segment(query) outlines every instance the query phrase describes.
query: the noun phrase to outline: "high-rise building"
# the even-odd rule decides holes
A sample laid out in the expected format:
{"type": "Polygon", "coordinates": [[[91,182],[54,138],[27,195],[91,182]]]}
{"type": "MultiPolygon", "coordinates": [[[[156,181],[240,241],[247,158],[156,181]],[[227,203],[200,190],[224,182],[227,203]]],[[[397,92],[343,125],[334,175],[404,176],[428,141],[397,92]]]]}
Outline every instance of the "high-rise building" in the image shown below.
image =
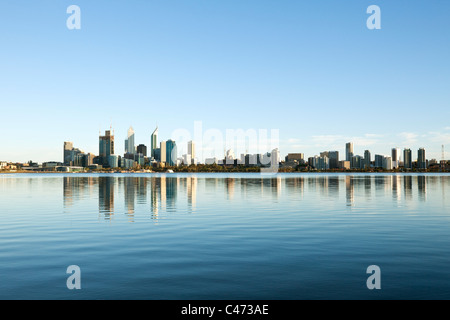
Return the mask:
{"type": "Polygon", "coordinates": [[[72,154],[73,147],[73,143],[71,142],[64,142],[64,149],[63,158],[63,162],[65,166],[69,166],[71,165],[71,161],[73,161],[72,154]]]}
{"type": "Polygon", "coordinates": [[[172,166],[176,165],[177,157],[177,149],[176,142],[172,140],[168,139],[165,144],[166,152],[166,161],[167,165],[172,166]]]}
{"type": "Polygon", "coordinates": [[[125,141],[125,153],[134,154],[136,153],[135,144],[135,133],[132,127],[130,125],[130,128],[128,130],[127,138],[125,141]]]}
{"type": "Polygon", "coordinates": [[[346,161],[351,161],[354,154],[353,147],[353,143],[350,142],[346,144],[346,161]]]}
{"type": "Polygon", "coordinates": [[[382,155],[376,154],[375,157],[375,168],[383,168],[383,164],[384,156],[382,155]]]}
{"type": "Polygon", "coordinates": [[[195,142],[193,141],[189,141],[188,144],[188,156],[190,156],[190,159],[187,159],[189,163],[187,164],[194,164],[195,162],[196,153],[195,142]]]}
{"type": "Polygon", "coordinates": [[[137,153],[140,154],[141,154],[145,157],[147,157],[147,146],[143,145],[145,144],[141,144],[139,145],[138,145],[137,149],[137,153]]]}
{"type": "Polygon", "coordinates": [[[167,146],[166,141],[162,141],[160,144],[160,162],[165,163],[167,162],[167,146]]]}
{"type": "Polygon", "coordinates": [[[362,167],[362,157],[358,155],[354,155],[353,157],[352,155],[350,166],[351,164],[351,169],[361,169],[362,167]]]}
{"type": "Polygon", "coordinates": [[[412,169],[412,156],[411,149],[409,149],[405,148],[403,154],[404,168],[407,169],[412,169]]]}
{"type": "Polygon", "coordinates": [[[398,148],[392,148],[391,154],[392,162],[392,167],[394,168],[398,168],[399,164],[398,148]]]}
{"type": "Polygon", "coordinates": [[[393,169],[392,162],[392,158],[390,157],[383,157],[383,169],[387,170],[391,170],[393,169]]]}
{"type": "Polygon", "coordinates": [[[150,149],[151,147],[150,153],[151,157],[155,158],[156,160],[155,151],[157,148],[158,150],[158,127],[156,127],[156,128],[152,134],[151,137],[151,144],[150,149]]]}
{"type": "Polygon", "coordinates": [[[424,148],[420,148],[418,151],[418,156],[417,160],[418,168],[421,169],[426,169],[427,167],[426,161],[425,150],[424,148]]]}
{"type": "Polygon", "coordinates": [[[332,169],[338,169],[339,167],[339,152],[337,151],[330,151],[328,152],[329,164],[329,168],[332,169]]]}
{"type": "Polygon", "coordinates": [[[371,167],[371,154],[369,150],[365,150],[364,155],[364,168],[367,169],[371,167]]]}
{"type": "Polygon", "coordinates": [[[106,131],[105,130],[105,135],[99,137],[99,156],[103,157],[107,157],[114,154],[114,135],[112,135],[110,130],[106,131]]]}

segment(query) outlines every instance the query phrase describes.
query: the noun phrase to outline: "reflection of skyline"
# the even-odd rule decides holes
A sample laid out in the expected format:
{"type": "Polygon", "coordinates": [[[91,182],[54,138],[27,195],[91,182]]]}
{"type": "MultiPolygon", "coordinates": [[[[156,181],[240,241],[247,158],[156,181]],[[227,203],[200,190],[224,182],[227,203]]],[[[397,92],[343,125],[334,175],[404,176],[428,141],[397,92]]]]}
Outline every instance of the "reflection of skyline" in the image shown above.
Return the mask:
{"type": "Polygon", "coordinates": [[[310,176],[306,175],[299,177],[292,177],[286,176],[249,178],[236,176],[221,178],[199,178],[195,176],[180,177],[176,176],[143,177],[129,176],[98,176],[86,177],[66,176],[62,178],[64,208],[73,207],[75,202],[90,198],[98,187],[98,209],[101,216],[108,220],[122,211],[122,203],[116,203],[123,198],[123,212],[131,223],[135,220],[137,205],[147,208],[150,219],[157,220],[164,214],[172,212],[195,212],[198,208],[197,199],[199,194],[210,194],[214,198],[220,199],[225,194],[224,200],[229,201],[247,199],[257,199],[260,195],[264,198],[271,196],[275,199],[286,196],[302,199],[305,191],[317,193],[321,197],[331,198],[338,202],[341,194],[345,194],[345,205],[353,208],[359,199],[370,200],[372,196],[381,197],[390,194],[394,202],[417,200],[427,202],[430,193],[428,188],[439,188],[434,191],[441,193],[445,203],[445,189],[450,181],[449,177],[443,177],[420,175],[323,175],[310,176]]]}

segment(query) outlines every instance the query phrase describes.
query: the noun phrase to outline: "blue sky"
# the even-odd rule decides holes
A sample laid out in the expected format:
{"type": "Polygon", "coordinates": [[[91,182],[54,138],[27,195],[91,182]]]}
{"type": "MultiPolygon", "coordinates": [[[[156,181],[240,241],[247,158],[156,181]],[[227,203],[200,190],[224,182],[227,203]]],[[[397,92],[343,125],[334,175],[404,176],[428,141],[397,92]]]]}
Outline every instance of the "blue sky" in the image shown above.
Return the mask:
{"type": "Polygon", "coordinates": [[[427,148],[427,158],[440,158],[442,144],[450,144],[450,18],[450,2],[445,0],[417,1],[345,0],[337,1],[233,0],[221,1],[201,0],[127,1],[95,0],[11,1],[1,0],[0,5],[0,161],[61,161],[63,141],[70,141],[87,152],[98,153],[98,133],[113,125],[117,142],[116,153],[121,155],[128,128],[132,124],[136,133],[136,143],[150,144],[150,134],[158,123],[161,140],[170,138],[173,131],[182,128],[193,131],[195,121],[202,121],[204,129],[279,129],[281,153],[300,152],[312,156],[326,150],[337,150],[344,154],[345,142],[354,141],[357,155],[369,148],[373,153],[389,154],[391,147],[427,148]],[[66,8],[73,3],[81,8],[81,30],[68,30],[66,8]],[[373,3],[381,8],[381,30],[368,30],[366,8],[373,3]]]}

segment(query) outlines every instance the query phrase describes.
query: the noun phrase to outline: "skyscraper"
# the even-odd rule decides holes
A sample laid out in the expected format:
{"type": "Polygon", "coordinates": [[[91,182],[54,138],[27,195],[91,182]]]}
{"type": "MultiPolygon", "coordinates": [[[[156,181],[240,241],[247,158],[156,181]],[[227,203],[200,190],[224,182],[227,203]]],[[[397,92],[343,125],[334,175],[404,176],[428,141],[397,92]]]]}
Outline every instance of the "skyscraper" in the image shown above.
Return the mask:
{"type": "Polygon", "coordinates": [[[151,157],[157,158],[155,156],[155,151],[158,147],[158,127],[156,127],[156,128],[152,134],[151,137],[151,147],[150,145],[151,151],[150,153],[151,157]]]}
{"type": "Polygon", "coordinates": [[[176,165],[177,157],[177,149],[176,142],[172,140],[167,140],[165,146],[166,144],[166,161],[167,165],[172,166],[176,165]]]}
{"type": "Polygon", "coordinates": [[[111,131],[109,130],[105,131],[105,135],[99,137],[99,155],[103,164],[108,165],[108,157],[114,154],[114,135],[111,135],[111,131]]]}
{"type": "Polygon", "coordinates": [[[427,168],[426,161],[425,150],[424,148],[420,148],[418,151],[418,159],[417,157],[418,167],[420,169],[425,169],[427,168]]]}
{"type": "Polygon", "coordinates": [[[135,144],[135,133],[132,127],[130,125],[130,128],[128,130],[127,138],[125,141],[125,153],[134,154],[136,153],[135,144]]]}
{"type": "Polygon", "coordinates": [[[364,155],[364,168],[366,168],[367,169],[371,167],[371,154],[369,150],[365,150],[364,155]]]}
{"type": "Polygon", "coordinates": [[[392,160],[392,167],[394,168],[398,168],[399,164],[398,149],[396,148],[392,148],[391,156],[392,160]]]}
{"type": "Polygon", "coordinates": [[[188,164],[194,164],[195,160],[195,142],[193,141],[189,141],[188,144],[188,154],[190,158],[190,159],[187,160],[191,162],[188,164]]]}
{"type": "Polygon", "coordinates": [[[162,141],[160,144],[160,153],[159,158],[160,156],[160,161],[161,163],[165,163],[167,162],[166,155],[167,155],[166,150],[167,149],[166,146],[166,141],[162,141]]]}
{"type": "Polygon", "coordinates": [[[407,169],[412,169],[412,156],[411,149],[409,149],[405,148],[403,154],[404,152],[404,157],[403,155],[404,161],[404,168],[407,169]]]}
{"type": "Polygon", "coordinates": [[[329,164],[329,168],[332,169],[337,169],[339,166],[339,152],[337,151],[330,151],[328,152],[329,164]]]}
{"type": "Polygon", "coordinates": [[[63,162],[65,166],[69,166],[71,165],[71,161],[73,161],[73,156],[72,158],[73,151],[72,153],[73,147],[73,143],[71,142],[64,142],[64,150],[63,157],[64,161],[63,162]]]}
{"type": "Polygon", "coordinates": [[[353,147],[353,143],[350,142],[346,144],[346,161],[351,161],[354,154],[353,147]]]}

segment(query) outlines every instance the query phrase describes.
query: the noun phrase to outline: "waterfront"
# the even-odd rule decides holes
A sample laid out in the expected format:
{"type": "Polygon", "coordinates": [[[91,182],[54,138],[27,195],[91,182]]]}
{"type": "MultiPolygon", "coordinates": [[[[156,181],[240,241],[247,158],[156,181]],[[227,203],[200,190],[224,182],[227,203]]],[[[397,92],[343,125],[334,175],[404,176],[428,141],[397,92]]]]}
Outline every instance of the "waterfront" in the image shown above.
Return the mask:
{"type": "Polygon", "coordinates": [[[324,173],[263,175],[256,173],[241,173],[177,174],[0,174],[0,298],[5,299],[366,299],[450,299],[450,276],[446,269],[450,261],[450,201],[444,196],[450,189],[450,174],[340,174],[324,173]],[[82,270],[82,289],[71,291],[66,288],[66,267],[77,264],[82,270]],[[366,267],[377,264],[381,268],[382,290],[368,290],[366,286],[366,267]]]}

